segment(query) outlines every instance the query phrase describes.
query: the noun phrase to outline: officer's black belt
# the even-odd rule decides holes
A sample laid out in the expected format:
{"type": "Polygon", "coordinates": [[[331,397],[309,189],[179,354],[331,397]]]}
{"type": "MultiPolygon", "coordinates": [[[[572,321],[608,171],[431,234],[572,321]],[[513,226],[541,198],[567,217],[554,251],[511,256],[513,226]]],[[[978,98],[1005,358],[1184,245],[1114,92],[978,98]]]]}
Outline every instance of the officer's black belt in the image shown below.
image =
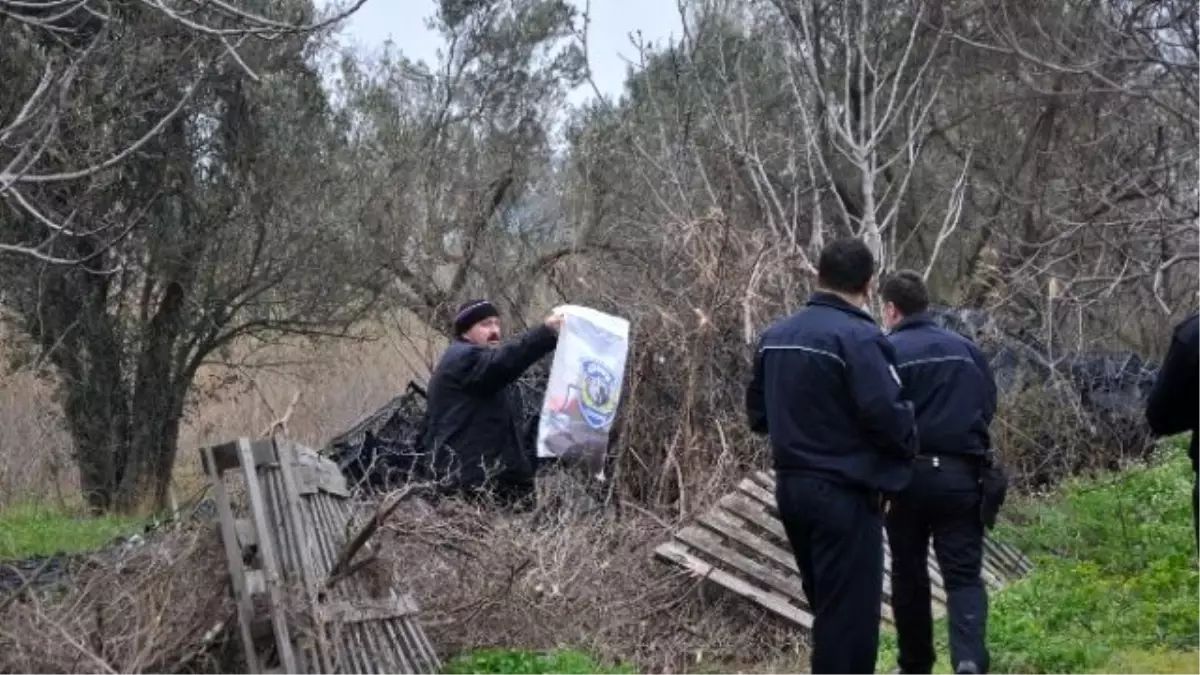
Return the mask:
{"type": "Polygon", "coordinates": [[[920,466],[930,466],[938,468],[970,472],[978,471],[983,465],[983,457],[974,455],[960,455],[945,454],[941,455],[917,455],[914,462],[920,466]]]}

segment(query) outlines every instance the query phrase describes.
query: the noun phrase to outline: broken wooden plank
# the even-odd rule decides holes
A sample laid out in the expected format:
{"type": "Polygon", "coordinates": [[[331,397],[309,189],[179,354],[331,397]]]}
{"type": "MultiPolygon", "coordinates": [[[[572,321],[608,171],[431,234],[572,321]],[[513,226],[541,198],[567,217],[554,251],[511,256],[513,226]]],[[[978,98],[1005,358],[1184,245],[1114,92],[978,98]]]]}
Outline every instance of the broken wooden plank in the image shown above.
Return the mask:
{"type": "Polygon", "coordinates": [[[342,600],[328,602],[321,606],[318,615],[321,623],[351,623],[391,619],[410,616],[416,614],[417,609],[410,596],[398,596],[389,599],[364,602],[353,602],[342,600]]]}
{"type": "Polygon", "coordinates": [[[737,571],[742,578],[750,578],[786,595],[799,606],[811,611],[797,575],[790,578],[753,561],[726,546],[716,537],[701,529],[689,526],[682,529],[676,535],[677,539],[692,548],[719,560],[737,571]]]}
{"type": "MultiPolygon", "coordinates": [[[[787,608],[799,609],[811,617],[793,554],[774,499],[774,475],[768,472],[752,472],[697,519],[694,525],[685,526],[655,552],[658,557],[696,572],[804,627],[787,608]]],[[[993,590],[1001,588],[1010,580],[1020,576],[1019,551],[985,538],[984,560],[980,578],[993,590]]],[[[946,593],[940,567],[931,540],[926,561],[933,612],[936,617],[946,614],[946,593]]],[[[891,554],[883,529],[884,601],[881,611],[884,620],[891,622],[891,554]]]]}
{"type": "Polygon", "coordinates": [[[688,569],[693,573],[716,583],[741,596],[751,600],[793,623],[811,631],[813,618],[809,612],[791,603],[781,596],[761,590],[689,553],[687,549],[678,543],[673,541],[662,544],[655,549],[656,554],[669,561],[688,569]]]}
{"type": "MultiPolygon", "coordinates": [[[[259,536],[259,547],[267,589],[268,606],[276,637],[276,646],[285,671],[291,673],[299,672],[287,622],[283,597],[283,580],[272,536],[259,536]]],[[[239,440],[238,445],[246,478],[247,494],[253,521],[260,532],[269,532],[270,522],[267,517],[266,508],[255,464],[256,460],[250,441],[244,438],[239,440]]]]}
{"type": "Polygon", "coordinates": [[[307,448],[289,443],[252,442],[243,439],[201,450],[204,465],[213,484],[239,610],[239,619],[248,665],[253,673],[268,668],[279,672],[400,673],[437,672],[441,669],[437,653],[417,621],[417,608],[411,597],[385,586],[382,594],[359,575],[317,595],[319,582],[327,576],[344,546],[354,507],[336,465],[307,448]],[[250,516],[236,525],[224,477],[237,466],[245,479],[250,516]],[[285,581],[304,589],[311,612],[293,612],[304,603],[285,607],[282,596],[285,581]],[[243,560],[251,549],[258,553],[249,560],[256,569],[246,569],[243,560]],[[254,596],[266,596],[267,603],[251,603],[254,596]],[[266,659],[270,655],[277,657],[278,663],[266,659]]]}
{"type": "MultiPolygon", "coordinates": [[[[293,540],[289,542],[295,554],[292,559],[300,568],[300,578],[304,586],[310,612],[317,623],[321,623],[318,602],[317,572],[314,565],[313,536],[310,528],[306,527],[300,513],[301,497],[293,470],[297,467],[297,457],[290,443],[280,443],[272,439],[276,454],[279,458],[279,475],[284,493],[276,497],[284,502],[285,510],[283,514],[286,520],[290,521],[293,540]]],[[[317,659],[322,672],[329,672],[333,670],[327,633],[318,629],[315,636],[317,659]]]]}
{"type": "Polygon", "coordinates": [[[749,478],[745,478],[738,485],[738,489],[756,500],[765,507],[768,513],[778,519],[778,509],[774,493],[769,492],[749,478]]]}
{"type": "Polygon", "coordinates": [[[261,667],[251,631],[251,624],[253,620],[252,590],[249,586],[236,531],[235,522],[225,485],[209,448],[204,448],[201,455],[207,468],[211,469],[210,473],[218,515],[218,524],[226,555],[227,565],[230,572],[235,604],[239,622],[239,634],[248,667],[252,673],[260,672],[261,667]]]}

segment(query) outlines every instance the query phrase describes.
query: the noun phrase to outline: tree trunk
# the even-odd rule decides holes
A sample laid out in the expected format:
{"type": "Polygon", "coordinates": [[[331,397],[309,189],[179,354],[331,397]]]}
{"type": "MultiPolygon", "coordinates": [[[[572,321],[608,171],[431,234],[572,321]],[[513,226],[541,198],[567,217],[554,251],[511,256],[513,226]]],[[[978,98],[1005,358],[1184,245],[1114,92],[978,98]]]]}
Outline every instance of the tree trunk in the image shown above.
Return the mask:
{"type": "Polygon", "coordinates": [[[127,442],[128,417],[125,413],[125,393],[118,388],[103,382],[99,373],[93,373],[93,378],[62,384],[67,390],[64,412],[74,443],[74,455],[80,474],[80,486],[90,511],[95,514],[107,512],[115,508],[118,487],[124,477],[127,442]]]}
{"type": "Polygon", "coordinates": [[[75,457],[80,473],[81,487],[90,510],[96,514],[108,512],[134,513],[152,498],[151,506],[159,510],[165,506],[178,447],[178,435],[183,415],[182,394],[187,389],[177,383],[134,405],[128,400],[117,400],[100,396],[95,389],[69,392],[68,396],[80,402],[68,406],[67,418],[75,443],[75,457]],[[127,408],[132,412],[127,417],[123,411],[127,408]],[[155,401],[152,406],[145,405],[151,400],[155,401]]]}
{"type": "MultiPolygon", "coordinates": [[[[109,322],[103,314],[97,316],[95,308],[102,308],[101,300],[90,300],[78,307],[80,328],[73,344],[54,351],[51,357],[64,373],[60,380],[64,415],[74,443],[75,460],[79,469],[82,493],[91,511],[105,512],[113,509],[116,490],[123,477],[129,436],[128,390],[122,375],[122,350],[109,322]]],[[[47,300],[52,303],[56,298],[52,294],[47,300]]]]}
{"type": "Polygon", "coordinates": [[[177,371],[173,354],[177,342],[174,318],[180,305],[177,286],[165,293],[160,309],[138,345],[133,378],[122,375],[129,362],[113,344],[109,330],[86,330],[81,338],[86,364],[81,376],[62,379],[66,404],[63,409],[73,438],[83,492],[92,512],[134,513],[151,498],[156,509],[165,505],[177,448],[178,434],[190,377],[177,371]]]}

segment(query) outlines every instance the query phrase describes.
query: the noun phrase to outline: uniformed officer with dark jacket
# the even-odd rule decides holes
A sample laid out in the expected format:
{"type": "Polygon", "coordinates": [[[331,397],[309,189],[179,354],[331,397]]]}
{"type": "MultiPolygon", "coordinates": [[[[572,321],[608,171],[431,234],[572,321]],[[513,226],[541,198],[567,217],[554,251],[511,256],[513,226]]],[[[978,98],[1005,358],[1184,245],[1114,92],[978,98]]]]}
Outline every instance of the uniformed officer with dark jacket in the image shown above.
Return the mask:
{"type": "Polygon", "coordinates": [[[802,310],[771,325],[761,336],[746,397],[750,429],[769,435],[777,479],[776,497],[780,515],[796,559],[804,591],[814,615],[812,657],[812,673],[874,673],[882,599],[884,498],[906,486],[916,445],[912,406],[902,399],[891,346],[872,317],[863,310],[875,265],[871,251],[858,239],[843,239],[830,244],[819,254],[817,291],[802,310]]]}
{"type": "Polygon", "coordinates": [[[1171,435],[1190,430],[1192,434],[1189,449],[1189,455],[1194,473],[1193,492],[1193,504],[1194,526],[1197,530],[1197,542],[1200,547],[1200,519],[1197,518],[1200,474],[1196,474],[1198,467],[1197,444],[1197,428],[1200,423],[1200,374],[1200,315],[1193,314],[1175,327],[1168,351],[1160,368],[1147,402],[1146,417],[1151,430],[1157,436],[1171,435]]]}
{"type": "Polygon", "coordinates": [[[556,347],[563,316],[554,313],[541,325],[502,345],[499,311],[488,300],[474,300],[461,306],[454,320],[454,338],[433,372],[428,389],[428,426],[425,445],[432,453],[431,463],[434,477],[440,482],[443,492],[471,497],[487,494],[504,506],[516,510],[526,510],[535,504],[535,458],[524,442],[519,395],[513,383],[532,365],[556,347]]]}
{"type": "Polygon", "coordinates": [[[905,396],[914,404],[921,445],[910,485],[893,501],[887,517],[887,530],[892,559],[892,603],[899,650],[899,666],[903,673],[930,673],[935,661],[927,553],[931,536],[947,594],[951,661],[957,673],[987,672],[989,657],[985,642],[988,600],[982,577],[984,524],[981,515],[981,475],[990,456],[989,428],[996,410],[997,386],[984,356],[968,338],[937,326],[927,313],[929,298],[923,278],[913,271],[898,271],[881,284],[884,324],[888,327],[905,396]]]}

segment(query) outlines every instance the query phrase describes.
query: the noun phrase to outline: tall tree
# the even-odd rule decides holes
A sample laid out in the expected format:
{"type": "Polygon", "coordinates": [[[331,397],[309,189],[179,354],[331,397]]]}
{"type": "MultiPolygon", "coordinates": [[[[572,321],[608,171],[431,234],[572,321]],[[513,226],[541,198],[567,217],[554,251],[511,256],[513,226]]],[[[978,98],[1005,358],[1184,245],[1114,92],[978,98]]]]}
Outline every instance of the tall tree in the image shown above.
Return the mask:
{"type": "MultiPolygon", "coordinates": [[[[193,377],[204,361],[242,340],[297,335],[341,334],[370,308],[382,284],[363,264],[351,228],[332,205],[344,200],[352,184],[343,135],[310,62],[312,44],[305,32],[286,33],[272,41],[245,41],[236,58],[229,58],[226,39],[198,40],[190,20],[146,4],[130,3],[115,8],[120,21],[107,23],[90,47],[103,56],[76,62],[77,79],[37,162],[39,174],[61,175],[108,154],[110,139],[138,139],[125,156],[76,180],[19,181],[19,207],[0,211],[0,237],[7,241],[35,241],[50,226],[56,235],[41,242],[38,255],[0,257],[6,319],[22,329],[55,372],[85,496],[94,510],[133,510],[147,497],[163,504],[177,451],[178,430],[193,377]]],[[[282,4],[282,15],[300,25],[310,24],[313,10],[306,1],[282,4]]],[[[35,80],[37,63],[8,61],[26,83],[35,80]]],[[[0,53],[20,56],[5,38],[0,53]]]]}
{"type": "Polygon", "coordinates": [[[343,71],[345,101],[355,120],[353,150],[363,175],[358,214],[362,236],[371,242],[381,261],[398,282],[399,303],[436,326],[446,326],[447,313],[467,295],[483,293],[506,302],[519,317],[530,300],[527,279],[539,278],[545,265],[564,254],[557,206],[558,182],[552,138],[569,91],[580,82],[584,68],[578,48],[570,41],[576,12],[565,0],[443,0],[431,25],[444,37],[446,48],[435,64],[418,63],[386,51],[374,65],[347,59],[343,71]]]}

